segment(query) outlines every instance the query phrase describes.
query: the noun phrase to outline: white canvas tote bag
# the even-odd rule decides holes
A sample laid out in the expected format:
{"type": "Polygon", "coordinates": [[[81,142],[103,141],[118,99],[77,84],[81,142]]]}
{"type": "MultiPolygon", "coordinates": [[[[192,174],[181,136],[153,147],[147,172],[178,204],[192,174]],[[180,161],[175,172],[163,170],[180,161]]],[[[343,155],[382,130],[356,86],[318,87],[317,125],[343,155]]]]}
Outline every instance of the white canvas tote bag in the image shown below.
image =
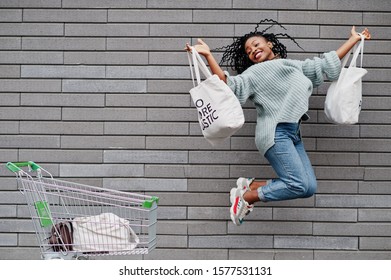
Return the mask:
{"type": "Polygon", "coordinates": [[[348,68],[344,68],[350,56],[350,51],[343,60],[341,72],[338,80],[331,83],[331,84],[327,92],[324,109],[327,119],[331,122],[338,124],[354,124],[358,122],[361,109],[362,97],[362,77],[367,73],[366,69],[362,68],[362,64],[364,48],[364,38],[360,33],[361,39],[359,46],[353,48],[353,57],[348,68]],[[356,61],[360,53],[361,51],[361,63],[360,67],[356,67],[356,61]]]}
{"type": "Polygon", "coordinates": [[[74,231],[73,234],[74,251],[93,252],[108,252],[125,251],[133,250],[139,242],[139,238],[130,226],[128,220],[119,217],[112,213],[103,213],[99,215],[83,217],[75,217],[72,223],[74,231]]]}
{"type": "Polygon", "coordinates": [[[205,139],[213,145],[215,145],[223,141],[231,136],[242,127],[245,121],[242,108],[237,98],[229,87],[216,75],[212,75],[195,48],[192,48],[191,55],[188,53],[189,61],[194,88],[191,89],[190,92],[192,99],[198,112],[198,118],[201,129],[205,139]],[[206,78],[207,79],[201,82],[200,73],[200,69],[206,78]],[[197,86],[195,83],[193,70],[193,66],[197,82],[197,86]]]}

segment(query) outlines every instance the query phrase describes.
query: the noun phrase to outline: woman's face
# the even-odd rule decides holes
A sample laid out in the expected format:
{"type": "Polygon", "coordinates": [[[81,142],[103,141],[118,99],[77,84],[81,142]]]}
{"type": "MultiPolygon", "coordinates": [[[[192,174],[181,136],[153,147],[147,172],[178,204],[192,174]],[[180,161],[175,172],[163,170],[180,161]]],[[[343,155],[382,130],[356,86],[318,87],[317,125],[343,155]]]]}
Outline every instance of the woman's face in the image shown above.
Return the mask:
{"type": "Polygon", "coordinates": [[[249,58],[253,63],[258,63],[266,61],[275,58],[275,55],[272,50],[273,44],[269,41],[267,41],[264,37],[258,36],[253,36],[255,37],[251,37],[246,41],[245,46],[245,51],[249,58]]]}

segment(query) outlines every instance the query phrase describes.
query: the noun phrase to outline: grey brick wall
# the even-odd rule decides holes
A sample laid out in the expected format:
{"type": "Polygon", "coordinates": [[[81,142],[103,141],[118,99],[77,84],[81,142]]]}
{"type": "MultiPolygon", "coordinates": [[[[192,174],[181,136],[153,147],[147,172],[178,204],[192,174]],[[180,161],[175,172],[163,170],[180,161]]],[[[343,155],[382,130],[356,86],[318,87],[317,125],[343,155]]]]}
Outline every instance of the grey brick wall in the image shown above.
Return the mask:
{"type": "MultiPolygon", "coordinates": [[[[195,1],[185,0],[0,0],[0,157],[2,162],[33,160],[49,170],[58,178],[121,190],[157,195],[160,199],[158,234],[158,248],[149,255],[138,258],[160,259],[391,259],[391,84],[391,7],[388,0],[321,0],[273,1],[233,0],[195,1]],[[309,199],[259,204],[241,227],[234,226],[229,219],[229,191],[239,176],[250,176],[262,179],[276,176],[265,160],[258,153],[254,145],[255,111],[251,104],[245,104],[246,125],[233,137],[213,149],[202,137],[188,91],[192,85],[183,46],[201,36],[213,48],[229,44],[232,37],[250,30],[262,18],[273,18],[284,24],[306,51],[285,40],[292,58],[303,59],[336,49],[349,34],[351,25],[370,28],[374,39],[366,44],[364,65],[369,71],[363,82],[363,109],[359,125],[339,126],[327,123],[322,110],[328,82],[315,90],[310,102],[311,120],[303,125],[304,140],[319,181],[319,192],[309,199]]],[[[2,164],[0,170],[0,259],[39,259],[39,251],[23,196],[18,192],[15,178],[2,164]]]]}

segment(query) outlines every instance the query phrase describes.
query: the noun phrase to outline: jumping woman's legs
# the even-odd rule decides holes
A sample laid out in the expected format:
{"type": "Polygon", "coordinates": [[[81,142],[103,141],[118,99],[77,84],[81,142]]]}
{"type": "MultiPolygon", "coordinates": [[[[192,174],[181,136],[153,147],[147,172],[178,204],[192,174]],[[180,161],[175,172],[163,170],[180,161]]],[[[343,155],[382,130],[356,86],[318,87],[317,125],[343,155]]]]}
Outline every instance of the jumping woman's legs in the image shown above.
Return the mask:
{"type": "Polygon", "coordinates": [[[260,201],[276,201],[293,199],[298,198],[303,198],[312,196],[316,190],[316,178],[312,167],[310,161],[304,148],[300,133],[300,123],[281,123],[277,125],[275,137],[275,144],[266,152],[265,156],[277,174],[279,178],[271,180],[267,185],[257,189],[260,201]]]}
{"type": "Polygon", "coordinates": [[[310,197],[316,192],[316,180],[314,172],[309,159],[302,143],[299,123],[281,123],[277,125],[275,136],[275,144],[266,152],[265,156],[277,174],[279,178],[266,181],[254,181],[251,179],[239,178],[238,188],[232,188],[230,195],[232,205],[230,210],[232,221],[237,225],[241,224],[245,215],[252,211],[254,203],[258,201],[276,201],[310,197]],[[248,191],[245,186],[249,187],[248,191]]]}

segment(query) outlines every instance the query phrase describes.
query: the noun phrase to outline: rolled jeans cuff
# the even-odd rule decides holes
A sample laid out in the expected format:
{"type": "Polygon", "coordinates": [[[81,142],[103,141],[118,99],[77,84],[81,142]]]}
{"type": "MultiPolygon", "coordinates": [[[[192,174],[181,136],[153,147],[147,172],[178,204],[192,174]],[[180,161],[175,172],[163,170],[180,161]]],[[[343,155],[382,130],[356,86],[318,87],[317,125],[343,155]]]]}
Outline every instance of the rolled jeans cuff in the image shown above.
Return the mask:
{"type": "MultiPolygon", "coordinates": [[[[258,196],[260,200],[260,201],[264,202],[267,202],[267,200],[264,195],[262,189],[262,187],[259,187],[258,190],[258,196]]],[[[272,179],[270,179],[266,181],[266,185],[265,186],[270,184],[271,182],[272,184],[272,179]]]]}

